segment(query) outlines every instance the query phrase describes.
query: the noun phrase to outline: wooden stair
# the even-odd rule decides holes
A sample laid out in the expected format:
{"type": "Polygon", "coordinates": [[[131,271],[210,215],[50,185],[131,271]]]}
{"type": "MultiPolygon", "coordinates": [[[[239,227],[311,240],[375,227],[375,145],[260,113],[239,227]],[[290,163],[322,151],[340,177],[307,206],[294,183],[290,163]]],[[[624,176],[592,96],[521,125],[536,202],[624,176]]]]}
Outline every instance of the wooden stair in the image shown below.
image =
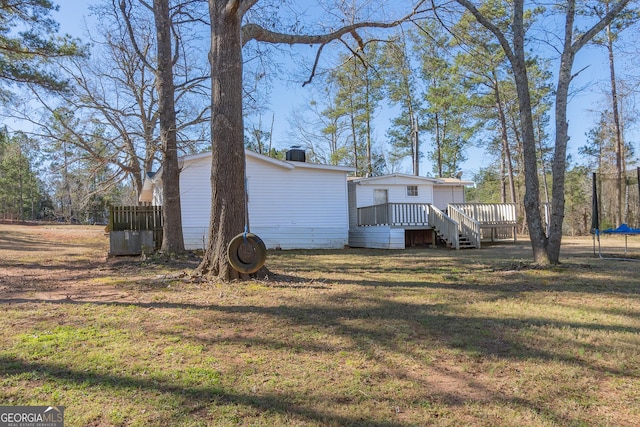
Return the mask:
{"type": "Polygon", "coordinates": [[[472,249],[476,248],[476,245],[465,235],[461,233],[459,235],[459,245],[460,249],[472,249]]]}
{"type": "MultiPolygon", "coordinates": [[[[475,249],[476,247],[472,241],[467,236],[462,233],[459,233],[459,249],[475,249]]],[[[438,239],[446,244],[447,246],[452,247],[453,243],[448,240],[437,228],[434,228],[437,238],[438,239]]]]}

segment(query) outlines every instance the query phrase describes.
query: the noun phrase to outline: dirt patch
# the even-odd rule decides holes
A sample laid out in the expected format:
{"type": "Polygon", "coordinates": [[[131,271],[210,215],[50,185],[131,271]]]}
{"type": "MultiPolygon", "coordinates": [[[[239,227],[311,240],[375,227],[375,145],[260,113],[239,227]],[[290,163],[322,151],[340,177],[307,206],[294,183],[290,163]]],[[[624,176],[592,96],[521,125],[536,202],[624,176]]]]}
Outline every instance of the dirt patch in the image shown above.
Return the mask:
{"type": "Polygon", "coordinates": [[[180,279],[180,269],[189,270],[197,265],[197,259],[193,257],[162,264],[136,257],[108,257],[108,236],[101,226],[32,225],[28,226],[0,224],[0,299],[50,301],[54,300],[129,301],[141,301],[145,299],[145,290],[165,286],[168,282],[180,279]]]}

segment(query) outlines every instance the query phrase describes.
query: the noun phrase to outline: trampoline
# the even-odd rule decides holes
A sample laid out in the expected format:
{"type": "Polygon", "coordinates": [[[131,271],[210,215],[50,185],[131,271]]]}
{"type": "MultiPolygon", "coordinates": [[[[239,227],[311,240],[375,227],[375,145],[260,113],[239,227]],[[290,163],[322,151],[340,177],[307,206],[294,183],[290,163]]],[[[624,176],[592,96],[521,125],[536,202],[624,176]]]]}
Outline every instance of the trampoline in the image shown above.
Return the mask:
{"type": "MultiPolygon", "coordinates": [[[[591,231],[594,236],[594,255],[596,255],[595,241],[597,240],[598,251],[597,255],[602,259],[629,260],[638,260],[633,258],[605,257],[601,253],[600,235],[620,235],[624,236],[625,244],[624,254],[627,255],[628,251],[628,236],[640,235],[640,229],[630,227],[626,224],[622,224],[615,228],[609,228],[604,230],[600,230],[599,208],[598,203],[596,178],[596,174],[594,172],[593,177],[592,209],[592,222],[591,231]]],[[[639,169],[639,176],[640,174],[640,167],[639,169]]]]}
{"type": "Polygon", "coordinates": [[[628,251],[628,242],[627,240],[629,236],[640,235],[640,229],[632,228],[625,224],[621,224],[619,227],[606,229],[601,231],[596,229],[595,233],[598,238],[598,253],[599,257],[604,259],[601,252],[600,241],[599,234],[610,235],[623,235],[625,240],[625,245],[624,254],[627,255],[628,251]]]}

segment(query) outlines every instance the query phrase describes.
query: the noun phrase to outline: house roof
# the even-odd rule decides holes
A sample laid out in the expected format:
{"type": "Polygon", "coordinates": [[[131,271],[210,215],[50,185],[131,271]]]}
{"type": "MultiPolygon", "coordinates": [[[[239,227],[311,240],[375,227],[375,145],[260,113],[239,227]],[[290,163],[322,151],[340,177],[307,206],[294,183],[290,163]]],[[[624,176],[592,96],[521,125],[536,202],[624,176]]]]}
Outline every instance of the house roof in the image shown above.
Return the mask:
{"type": "MultiPolygon", "coordinates": [[[[325,170],[346,172],[347,173],[356,171],[354,167],[328,165],[305,162],[282,160],[270,157],[245,149],[245,156],[259,160],[287,169],[303,168],[310,169],[320,169],[325,170]]],[[[179,158],[179,162],[183,164],[185,163],[207,158],[211,156],[211,151],[207,152],[190,155],[179,158]]]]}
{"type": "MultiPolygon", "coordinates": [[[[245,156],[277,166],[286,169],[292,170],[297,168],[304,169],[313,169],[347,173],[354,172],[355,168],[351,167],[317,164],[305,162],[289,161],[277,159],[270,157],[245,149],[245,156]]],[[[161,178],[162,174],[162,166],[154,173],[148,173],[145,177],[143,185],[143,189],[139,197],[139,202],[151,202],[153,191],[153,185],[157,183],[161,178]]],[[[184,164],[208,158],[212,155],[211,151],[184,156],[178,159],[181,168],[184,164]]]]}
{"type": "Polygon", "coordinates": [[[464,180],[456,178],[439,178],[437,179],[442,182],[438,185],[468,186],[474,186],[476,182],[472,181],[464,180]]]}
{"type": "Polygon", "coordinates": [[[370,177],[351,177],[349,180],[358,184],[374,184],[378,182],[384,181],[387,183],[402,185],[406,185],[408,182],[417,183],[436,183],[439,181],[435,178],[396,173],[392,174],[370,177]]]}
{"type": "Polygon", "coordinates": [[[357,184],[376,184],[384,182],[385,184],[394,185],[426,184],[432,184],[436,186],[467,186],[474,185],[474,182],[470,181],[465,181],[455,178],[437,178],[396,173],[391,174],[365,178],[359,177],[350,177],[349,180],[357,184]]]}

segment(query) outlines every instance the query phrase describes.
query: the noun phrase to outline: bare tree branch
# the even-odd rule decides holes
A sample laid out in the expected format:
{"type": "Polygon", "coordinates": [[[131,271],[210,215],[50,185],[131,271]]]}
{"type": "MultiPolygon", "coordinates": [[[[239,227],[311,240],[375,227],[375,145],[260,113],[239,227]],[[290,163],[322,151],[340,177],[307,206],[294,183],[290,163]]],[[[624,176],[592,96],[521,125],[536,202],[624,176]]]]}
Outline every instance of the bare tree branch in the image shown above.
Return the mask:
{"type": "Polygon", "coordinates": [[[258,0],[241,0],[240,2],[240,6],[239,13],[240,11],[240,16],[242,16],[258,2],[258,0]]]}
{"type": "Polygon", "coordinates": [[[309,79],[302,84],[303,87],[312,82],[313,78],[314,78],[322,51],[326,43],[322,44],[321,44],[317,52],[309,79]]]}
{"type": "Polygon", "coordinates": [[[129,11],[127,11],[127,5],[126,0],[119,0],[119,8],[121,12],[127,28],[127,32],[129,36],[131,42],[134,49],[140,58],[149,69],[154,70],[156,69],[147,61],[145,54],[144,56],[138,45],[135,37],[135,33],[129,16],[129,11]]]}
{"type": "Polygon", "coordinates": [[[594,26],[584,33],[571,45],[571,49],[574,53],[581,49],[584,45],[590,41],[595,35],[601,31],[617,17],[622,11],[632,0],[621,0],[613,6],[610,5],[610,11],[598,22],[594,26]]]}
{"type": "Polygon", "coordinates": [[[298,34],[289,34],[272,31],[254,23],[245,24],[242,28],[242,43],[243,45],[252,40],[276,44],[319,44],[324,45],[340,38],[346,34],[353,34],[357,29],[364,28],[392,28],[402,24],[414,16],[423,12],[420,8],[427,0],[421,0],[409,14],[399,19],[387,23],[381,22],[364,21],[345,26],[335,31],[329,33],[312,35],[298,34]]]}

